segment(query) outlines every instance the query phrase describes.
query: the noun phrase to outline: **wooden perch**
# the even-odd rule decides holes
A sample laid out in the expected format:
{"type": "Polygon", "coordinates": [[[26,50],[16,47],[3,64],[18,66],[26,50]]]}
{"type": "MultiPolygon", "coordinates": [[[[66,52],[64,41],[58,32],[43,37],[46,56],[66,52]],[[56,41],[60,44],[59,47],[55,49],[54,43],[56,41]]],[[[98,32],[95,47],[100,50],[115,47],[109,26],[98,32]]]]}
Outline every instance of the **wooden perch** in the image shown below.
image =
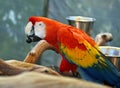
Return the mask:
{"type": "Polygon", "coordinates": [[[113,40],[113,37],[111,33],[106,33],[108,32],[104,33],[101,33],[97,34],[95,38],[95,42],[96,42],[98,46],[106,46],[107,44],[107,42],[109,42],[113,40]]]}
{"type": "Polygon", "coordinates": [[[55,71],[47,67],[39,65],[28,63],[15,60],[12,60],[4,61],[0,59],[0,75],[9,75],[7,76],[12,75],[16,75],[24,72],[28,72],[32,71],[40,73],[44,73],[53,75],[60,76],[59,73],[58,73],[55,71]]]}
{"type": "Polygon", "coordinates": [[[10,60],[4,61],[0,59],[0,76],[1,74],[0,81],[0,88],[74,88],[72,87],[77,88],[109,88],[109,87],[102,85],[90,82],[85,81],[81,79],[77,80],[79,79],[64,77],[62,76],[58,73],[51,69],[44,66],[28,63],[15,60],[10,60]],[[8,76],[11,75],[13,76],[8,76]],[[49,74],[51,75],[48,75],[49,74]]]}
{"type": "Polygon", "coordinates": [[[60,75],[58,75],[60,74],[51,69],[44,66],[38,65],[33,64],[19,61],[15,60],[10,60],[4,61],[0,59],[0,76],[1,74],[0,81],[0,88],[74,88],[72,87],[77,88],[109,88],[109,87],[102,85],[90,82],[85,81],[81,79],[77,79],[68,77],[64,77],[60,75]],[[8,75],[13,75],[11,76],[8,75]]]}
{"type": "Polygon", "coordinates": [[[48,43],[46,42],[48,41],[42,40],[38,42],[33,49],[29,52],[24,61],[24,62],[31,63],[35,63],[43,52],[46,50],[50,49],[54,50],[56,50],[52,47],[53,46],[48,43]]]}
{"type": "Polygon", "coordinates": [[[111,88],[109,87],[98,84],[94,84],[96,83],[89,82],[82,80],[80,80],[72,78],[65,77],[59,76],[47,75],[47,74],[32,72],[27,72],[20,74],[16,76],[2,77],[0,77],[0,88],[111,88]]]}
{"type": "Polygon", "coordinates": [[[26,69],[22,69],[18,67],[13,66],[8,64],[2,60],[0,58],[0,75],[14,75],[19,74],[26,71],[26,69]]]}

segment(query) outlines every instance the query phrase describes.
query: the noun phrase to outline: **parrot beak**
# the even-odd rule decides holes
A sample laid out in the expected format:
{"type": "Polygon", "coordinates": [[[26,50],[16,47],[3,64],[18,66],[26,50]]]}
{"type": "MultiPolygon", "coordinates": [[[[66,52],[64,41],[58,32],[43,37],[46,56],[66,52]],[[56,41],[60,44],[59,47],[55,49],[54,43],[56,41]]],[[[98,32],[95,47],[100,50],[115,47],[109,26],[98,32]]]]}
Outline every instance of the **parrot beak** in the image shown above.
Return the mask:
{"type": "Polygon", "coordinates": [[[28,43],[35,42],[42,40],[42,39],[34,35],[31,35],[27,36],[26,42],[28,43]]]}
{"type": "Polygon", "coordinates": [[[39,37],[35,35],[34,28],[33,24],[30,22],[26,25],[25,32],[27,36],[26,42],[28,43],[40,41],[42,39],[40,38],[39,37]]]}

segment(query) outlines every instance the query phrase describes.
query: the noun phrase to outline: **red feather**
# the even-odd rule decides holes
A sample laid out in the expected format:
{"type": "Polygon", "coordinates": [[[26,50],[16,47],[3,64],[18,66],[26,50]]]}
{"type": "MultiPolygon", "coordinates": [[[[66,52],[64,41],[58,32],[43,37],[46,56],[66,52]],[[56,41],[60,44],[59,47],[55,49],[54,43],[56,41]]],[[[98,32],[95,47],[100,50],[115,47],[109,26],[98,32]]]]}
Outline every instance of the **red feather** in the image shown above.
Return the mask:
{"type": "Polygon", "coordinates": [[[74,73],[75,75],[77,67],[77,66],[68,62],[68,61],[63,58],[62,59],[60,66],[60,72],[68,72],[72,71],[72,73],[74,73]]]}

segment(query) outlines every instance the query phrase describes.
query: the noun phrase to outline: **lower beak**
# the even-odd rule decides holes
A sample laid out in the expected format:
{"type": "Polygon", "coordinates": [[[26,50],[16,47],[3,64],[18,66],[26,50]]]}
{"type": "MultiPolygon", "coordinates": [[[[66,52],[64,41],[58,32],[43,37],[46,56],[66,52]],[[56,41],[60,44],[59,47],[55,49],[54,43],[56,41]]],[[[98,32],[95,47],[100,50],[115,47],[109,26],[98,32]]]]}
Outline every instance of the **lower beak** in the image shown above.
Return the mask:
{"type": "Polygon", "coordinates": [[[42,39],[34,35],[29,35],[31,36],[27,36],[26,42],[29,43],[33,42],[37,42],[41,40],[42,40],[42,39]]]}

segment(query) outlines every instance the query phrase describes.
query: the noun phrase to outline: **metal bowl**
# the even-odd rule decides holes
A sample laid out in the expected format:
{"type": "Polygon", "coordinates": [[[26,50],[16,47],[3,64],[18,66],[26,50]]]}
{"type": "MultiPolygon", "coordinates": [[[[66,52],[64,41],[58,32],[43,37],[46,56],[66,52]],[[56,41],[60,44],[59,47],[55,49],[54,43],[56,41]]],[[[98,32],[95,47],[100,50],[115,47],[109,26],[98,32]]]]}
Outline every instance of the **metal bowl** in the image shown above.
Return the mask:
{"type": "Polygon", "coordinates": [[[81,16],[68,16],[66,19],[68,20],[68,24],[80,29],[84,30],[88,35],[91,35],[93,24],[96,19],[94,18],[81,16]]]}
{"type": "Polygon", "coordinates": [[[102,53],[106,55],[106,56],[110,58],[111,62],[116,66],[119,71],[120,71],[120,48],[119,47],[107,46],[100,46],[100,49],[102,53]]]}

